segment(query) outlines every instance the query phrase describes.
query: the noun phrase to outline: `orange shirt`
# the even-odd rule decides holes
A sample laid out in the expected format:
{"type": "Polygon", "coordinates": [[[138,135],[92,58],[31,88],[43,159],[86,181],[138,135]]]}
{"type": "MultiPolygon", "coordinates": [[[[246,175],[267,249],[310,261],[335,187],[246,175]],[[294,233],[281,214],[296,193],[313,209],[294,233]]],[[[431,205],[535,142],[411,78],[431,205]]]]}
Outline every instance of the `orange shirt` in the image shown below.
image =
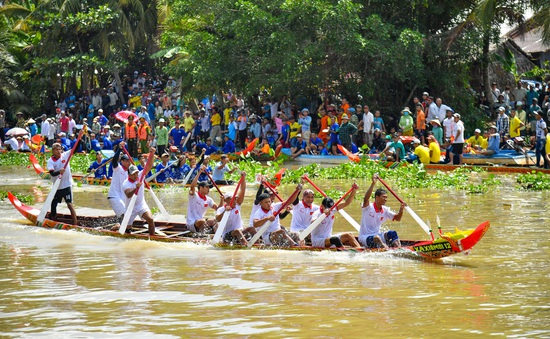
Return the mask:
{"type": "Polygon", "coordinates": [[[343,112],[347,114],[348,112],[348,110],[350,107],[349,103],[347,103],[341,106],[341,108],[345,111],[343,112]]]}
{"type": "Polygon", "coordinates": [[[324,129],[328,129],[329,121],[330,119],[328,115],[326,115],[321,118],[321,123],[320,130],[317,136],[323,140],[323,142],[327,143],[329,139],[329,133],[327,132],[323,132],[324,129]]]}
{"type": "Polygon", "coordinates": [[[425,119],[425,115],[423,111],[417,111],[416,125],[416,129],[419,130],[423,130],[426,128],[425,119]]]}

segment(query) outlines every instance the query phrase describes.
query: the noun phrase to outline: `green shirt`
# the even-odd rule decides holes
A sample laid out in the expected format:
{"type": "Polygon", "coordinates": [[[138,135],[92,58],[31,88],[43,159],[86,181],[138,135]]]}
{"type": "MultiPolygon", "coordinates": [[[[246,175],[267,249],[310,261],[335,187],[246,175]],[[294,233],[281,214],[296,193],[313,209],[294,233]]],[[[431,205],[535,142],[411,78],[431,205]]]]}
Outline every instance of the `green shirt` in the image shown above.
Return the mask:
{"type": "Polygon", "coordinates": [[[164,146],[168,144],[168,133],[169,133],[168,129],[164,126],[160,127],[161,126],[157,126],[155,129],[155,133],[157,138],[157,145],[159,145],[164,146]]]}

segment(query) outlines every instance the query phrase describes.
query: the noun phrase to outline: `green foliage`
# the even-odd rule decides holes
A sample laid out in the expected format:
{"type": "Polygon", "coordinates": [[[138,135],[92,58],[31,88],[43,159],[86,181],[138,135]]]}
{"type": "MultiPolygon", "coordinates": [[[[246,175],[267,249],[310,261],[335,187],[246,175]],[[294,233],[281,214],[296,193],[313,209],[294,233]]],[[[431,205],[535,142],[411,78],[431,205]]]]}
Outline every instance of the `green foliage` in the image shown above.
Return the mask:
{"type": "Polygon", "coordinates": [[[521,174],[517,177],[517,181],[521,188],[529,190],[546,190],[550,189],[550,176],[546,174],[539,172],[534,171],[531,173],[525,174],[521,174]]]}
{"type": "MultiPolygon", "coordinates": [[[[17,198],[23,203],[29,205],[34,205],[35,201],[35,200],[34,196],[30,195],[17,194],[17,198]]],[[[3,201],[7,199],[8,193],[8,192],[0,190],[0,201],[3,201]]]]}

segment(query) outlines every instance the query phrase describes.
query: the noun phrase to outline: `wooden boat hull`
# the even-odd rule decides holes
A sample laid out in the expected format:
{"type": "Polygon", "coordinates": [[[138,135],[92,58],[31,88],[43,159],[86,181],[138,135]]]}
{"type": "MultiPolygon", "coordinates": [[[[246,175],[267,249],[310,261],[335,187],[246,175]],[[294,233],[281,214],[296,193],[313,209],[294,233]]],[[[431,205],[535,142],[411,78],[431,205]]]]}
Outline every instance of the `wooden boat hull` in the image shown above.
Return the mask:
{"type": "MultiPolygon", "coordinates": [[[[115,216],[93,217],[78,216],[78,225],[71,224],[71,215],[59,214],[56,222],[48,217],[41,224],[37,220],[39,210],[21,203],[12,193],[8,191],[8,198],[16,209],[35,226],[63,230],[70,230],[111,237],[134,239],[143,239],[164,242],[180,242],[201,243],[205,244],[210,243],[210,236],[202,237],[192,235],[187,229],[185,223],[165,222],[155,222],[157,229],[163,233],[152,236],[148,234],[143,222],[139,220],[135,220],[131,233],[123,234],[110,229],[117,220],[115,216]]],[[[460,235],[460,239],[453,239],[453,236],[440,238],[434,241],[430,240],[402,240],[402,247],[398,249],[390,249],[388,253],[400,255],[407,255],[433,259],[437,259],[470,250],[473,246],[477,244],[490,227],[490,223],[486,221],[479,225],[476,229],[465,232],[464,236],[460,235]]],[[[385,249],[346,248],[320,248],[309,246],[285,247],[284,248],[267,246],[260,244],[255,244],[252,248],[261,249],[280,249],[296,251],[335,251],[358,252],[385,252],[385,249]]],[[[222,243],[213,245],[222,249],[247,249],[246,246],[222,243]]]]}

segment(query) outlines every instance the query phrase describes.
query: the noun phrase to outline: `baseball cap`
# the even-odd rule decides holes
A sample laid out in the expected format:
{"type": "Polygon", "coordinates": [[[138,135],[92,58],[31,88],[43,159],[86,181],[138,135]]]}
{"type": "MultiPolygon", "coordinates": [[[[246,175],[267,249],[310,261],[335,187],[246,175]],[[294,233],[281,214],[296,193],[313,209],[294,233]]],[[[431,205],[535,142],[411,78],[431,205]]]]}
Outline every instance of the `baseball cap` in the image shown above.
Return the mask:
{"type": "Polygon", "coordinates": [[[159,124],[160,122],[164,122],[166,121],[162,118],[160,119],[159,120],[159,124]]]}
{"type": "Polygon", "coordinates": [[[500,108],[499,106],[499,111],[505,111],[505,108],[501,106],[500,108]]]}
{"type": "Polygon", "coordinates": [[[131,165],[130,167],[129,165],[128,172],[129,174],[133,174],[140,171],[138,169],[135,165],[131,165]]]}
{"type": "Polygon", "coordinates": [[[522,106],[523,104],[521,101],[517,101],[516,104],[516,106],[522,106]]]}
{"type": "Polygon", "coordinates": [[[232,197],[231,193],[225,193],[223,197],[224,197],[224,199],[232,198],[232,197]]]}
{"type": "Polygon", "coordinates": [[[420,140],[416,138],[414,140],[413,138],[413,143],[416,144],[420,144],[420,140]]]}
{"type": "Polygon", "coordinates": [[[123,160],[129,160],[129,158],[126,154],[122,154],[124,155],[121,155],[120,159],[123,160]]]}
{"type": "Polygon", "coordinates": [[[459,118],[461,118],[460,114],[456,113],[452,115],[454,116],[453,117],[461,119],[459,118]]]}
{"type": "Polygon", "coordinates": [[[481,133],[481,130],[479,129],[475,129],[474,132],[477,133],[481,133]]]}
{"type": "Polygon", "coordinates": [[[349,118],[347,114],[343,114],[341,119],[344,120],[345,119],[349,120],[349,118]]]}
{"type": "Polygon", "coordinates": [[[206,187],[211,188],[214,186],[206,181],[201,181],[198,183],[198,187],[206,187]]]}

